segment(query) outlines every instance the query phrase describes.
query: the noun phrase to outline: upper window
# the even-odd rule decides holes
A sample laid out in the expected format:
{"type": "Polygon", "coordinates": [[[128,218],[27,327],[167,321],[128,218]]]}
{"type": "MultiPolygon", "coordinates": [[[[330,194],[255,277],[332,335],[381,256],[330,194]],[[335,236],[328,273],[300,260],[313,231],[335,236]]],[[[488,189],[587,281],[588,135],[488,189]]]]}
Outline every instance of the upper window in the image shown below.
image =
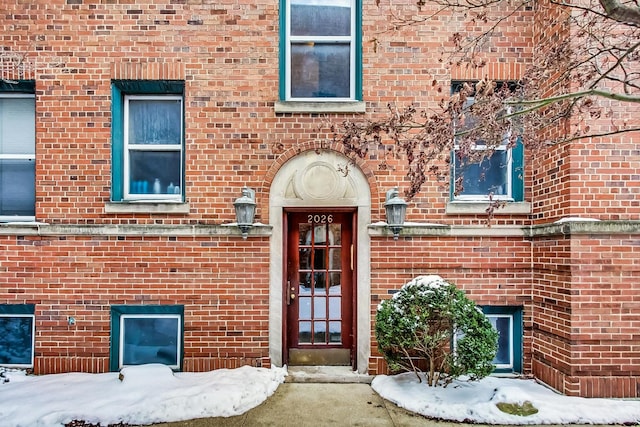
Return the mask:
{"type": "MultiPolygon", "coordinates": [[[[523,149],[522,144],[519,140],[513,147],[508,145],[510,135],[504,135],[504,143],[488,155],[472,160],[458,154],[458,147],[456,143],[452,157],[452,200],[459,201],[481,201],[488,200],[523,201],[523,149]],[[462,186],[455,186],[459,179],[462,186]]],[[[480,154],[487,149],[482,141],[477,141],[474,150],[480,154]]],[[[475,122],[471,113],[465,120],[465,126],[474,126],[475,122]]],[[[469,96],[465,106],[468,110],[475,102],[474,97],[469,96]]],[[[452,88],[455,92],[462,85],[458,84],[452,88]]]]}
{"type": "Polygon", "coordinates": [[[35,221],[35,107],[34,86],[33,82],[17,82],[15,83],[3,83],[0,88],[0,222],[17,221],[35,221]]]}
{"type": "Polygon", "coordinates": [[[34,361],[35,317],[34,313],[35,307],[33,304],[0,304],[0,365],[9,367],[28,368],[33,367],[34,361]]]}
{"type": "Polygon", "coordinates": [[[111,312],[111,369],[115,371],[125,366],[153,363],[165,364],[173,369],[182,369],[183,318],[184,310],[183,306],[113,306],[111,312]]]}
{"type": "Polygon", "coordinates": [[[361,88],[360,75],[361,71],[360,36],[360,0],[281,0],[281,10],[285,11],[281,18],[281,26],[284,30],[281,40],[281,71],[285,82],[281,87],[281,99],[299,101],[353,101],[361,98],[361,88]]]}
{"type": "Polygon", "coordinates": [[[116,201],[183,201],[184,182],[183,92],[184,86],[181,82],[151,81],[115,81],[113,85],[113,176],[112,199],[116,201]]]}

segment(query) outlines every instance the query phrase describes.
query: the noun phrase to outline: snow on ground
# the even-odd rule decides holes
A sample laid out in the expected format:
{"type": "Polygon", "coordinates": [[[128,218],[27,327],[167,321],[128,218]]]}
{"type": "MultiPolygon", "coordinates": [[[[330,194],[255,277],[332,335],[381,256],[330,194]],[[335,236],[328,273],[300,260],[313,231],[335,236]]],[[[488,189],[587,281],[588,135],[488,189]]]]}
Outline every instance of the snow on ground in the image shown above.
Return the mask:
{"type": "Polygon", "coordinates": [[[396,376],[376,376],[372,384],[373,389],[384,398],[408,410],[428,417],[453,421],[489,424],[634,424],[640,423],[640,400],[601,399],[572,397],[561,395],[531,379],[487,377],[479,381],[472,382],[457,380],[445,387],[428,387],[424,381],[420,383],[414,373],[404,373],[396,376]],[[522,404],[529,401],[539,411],[535,414],[526,416],[510,415],[499,410],[496,405],[499,402],[522,404]]]}
{"type": "MultiPolygon", "coordinates": [[[[148,424],[208,417],[224,417],[242,414],[266,400],[284,380],[287,371],[283,368],[253,368],[247,366],[231,370],[223,369],[202,373],[175,373],[163,365],[154,364],[123,368],[121,381],[118,373],[93,374],[78,373],[32,376],[16,370],[5,370],[0,379],[0,427],[58,427],[77,419],[104,426],[117,423],[148,424]]],[[[411,411],[430,417],[447,420],[494,424],[637,424],[640,420],[640,400],[590,399],[562,396],[531,380],[489,377],[477,382],[456,381],[445,388],[431,388],[418,381],[414,374],[406,373],[394,376],[377,376],[371,385],[383,398],[411,411]],[[537,414],[524,417],[504,414],[495,407],[498,402],[521,403],[528,401],[540,410],[537,414]]]]}

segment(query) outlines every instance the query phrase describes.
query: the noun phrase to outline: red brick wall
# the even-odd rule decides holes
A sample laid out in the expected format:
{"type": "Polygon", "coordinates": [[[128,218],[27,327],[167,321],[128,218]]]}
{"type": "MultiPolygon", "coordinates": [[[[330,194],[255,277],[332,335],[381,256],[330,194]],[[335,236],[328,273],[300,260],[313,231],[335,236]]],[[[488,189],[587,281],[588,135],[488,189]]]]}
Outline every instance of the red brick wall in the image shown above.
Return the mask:
{"type": "MultiPolygon", "coordinates": [[[[36,219],[43,223],[96,226],[96,235],[16,236],[0,228],[0,303],[35,303],[37,319],[36,372],[99,371],[108,370],[110,304],[185,304],[185,370],[202,370],[246,364],[268,366],[269,239],[264,236],[246,240],[213,233],[209,236],[100,234],[100,226],[214,226],[234,221],[232,202],[245,184],[258,190],[257,222],[269,222],[268,189],[279,167],[300,151],[325,147],[340,151],[323,124],[355,116],[351,114],[276,114],[273,106],[278,97],[278,2],[238,0],[222,3],[193,0],[158,1],[41,0],[4,2],[0,17],[0,64],[10,77],[36,79],[36,219]],[[191,208],[189,214],[105,213],[111,190],[111,78],[184,79],[185,83],[186,196],[191,208]],[[11,68],[10,55],[21,55],[23,67],[17,76],[11,68]],[[67,316],[77,317],[76,326],[67,325],[67,316]]],[[[638,258],[637,231],[626,236],[565,237],[562,233],[548,233],[528,239],[509,237],[411,237],[407,240],[371,238],[371,312],[374,317],[378,302],[411,278],[421,274],[438,274],[458,284],[479,303],[524,306],[524,367],[554,387],[572,394],[607,395],[608,378],[615,377],[621,391],[636,384],[639,348],[633,343],[640,321],[634,317],[638,258]],[[589,304],[611,304],[607,313],[593,314],[589,304]]],[[[363,93],[369,119],[384,114],[388,102],[433,107],[448,90],[449,80],[517,79],[532,60],[535,43],[552,32],[534,33],[533,10],[516,13],[502,30],[507,42],[486,49],[487,67],[449,67],[446,50],[452,47],[452,31],[466,31],[468,26],[459,15],[442,14],[428,24],[389,29],[395,18],[414,15],[414,0],[389,3],[364,2],[363,41],[363,93]]],[[[640,164],[635,135],[556,146],[527,159],[525,199],[533,204],[533,214],[497,216],[493,225],[543,225],[568,216],[586,216],[609,220],[631,220],[640,215],[640,164]]],[[[407,220],[461,226],[484,226],[484,214],[447,215],[448,185],[432,178],[410,205],[407,220]]],[[[394,161],[395,170],[378,170],[375,157],[358,162],[371,186],[372,222],[384,220],[384,192],[394,185],[406,186],[402,161],[394,161]]],[[[386,369],[372,343],[371,373],[386,369]]],[[[615,117],[635,116],[625,109],[615,117]]]]}
{"type": "Polygon", "coordinates": [[[256,366],[269,365],[268,354],[268,241],[261,238],[242,240],[236,237],[84,236],[45,237],[33,236],[1,236],[0,244],[5,250],[0,251],[3,285],[0,289],[0,302],[36,304],[36,372],[45,373],[75,370],[98,372],[108,370],[110,334],[110,306],[116,304],[145,305],[185,305],[184,352],[186,370],[201,370],[249,364],[256,366]],[[68,325],[68,317],[75,317],[75,325],[68,325]]]}
{"type": "MultiPolygon", "coordinates": [[[[393,241],[385,239],[372,241],[371,250],[372,289],[371,294],[372,307],[371,316],[375,319],[377,306],[382,300],[387,299],[404,284],[416,276],[423,275],[436,274],[453,283],[480,305],[509,306],[523,306],[524,327],[523,338],[525,345],[523,357],[525,371],[529,371],[531,366],[531,356],[530,351],[532,306],[531,301],[531,272],[529,258],[531,243],[524,238],[450,237],[418,237],[393,241]]],[[[372,323],[372,339],[374,351],[368,365],[374,374],[386,373],[386,365],[380,359],[375,340],[375,329],[372,323]]]]}

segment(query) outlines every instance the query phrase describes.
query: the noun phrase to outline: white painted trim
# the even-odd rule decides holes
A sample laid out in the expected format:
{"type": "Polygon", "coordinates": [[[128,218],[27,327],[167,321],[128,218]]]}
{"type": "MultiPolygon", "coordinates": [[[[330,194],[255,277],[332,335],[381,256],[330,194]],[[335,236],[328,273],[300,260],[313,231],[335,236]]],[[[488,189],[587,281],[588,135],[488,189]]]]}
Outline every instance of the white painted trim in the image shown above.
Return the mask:
{"type": "Polygon", "coordinates": [[[356,315],[357,321],[356,332],[357,336],[356,347],[357,371],[363,374],[367,372],[371,346],[370,279],[370,242],[368,227],[371,221],[371,198],[368,181],[362,171],[353,166],[346,177],[337,172],[337,166],[349,162],[347,158],[336,152],[325,150],[317,152],[312,150],[301,153],[284,164],[276,174],[272,183],[269,196],[269,219],[273,231],[270,241],[270,281],[269,304],[269,353],[272,364],[276,366],[283,366],[283,318],[284,312],[282,288],[283,278],[283,210],[287,207],[355,207],[357,211],[357,255],[356,266],[357,270],[356,285],[357,298],[356,315]],[[297,193],[292,189],[294,180],[300,185],[299,178],[304,171],[319,165],[336,169],[336,174],[334,178],[346,181],[343,185],[336,185],[334,191],[320,197],[313,197],[313,191],[302,191],[297,193]]]}

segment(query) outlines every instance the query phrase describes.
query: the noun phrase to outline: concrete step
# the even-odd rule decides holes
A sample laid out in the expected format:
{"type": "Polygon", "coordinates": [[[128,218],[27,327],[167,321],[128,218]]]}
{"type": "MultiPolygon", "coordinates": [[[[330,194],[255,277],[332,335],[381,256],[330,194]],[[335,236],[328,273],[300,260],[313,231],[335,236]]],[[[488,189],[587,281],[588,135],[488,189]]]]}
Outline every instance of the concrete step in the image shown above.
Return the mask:
{"type": "Polygon", "coordinates": [[[373,379],[373,375],[361,374],[353,370],[348,366],[288,366],[288,377],[287,375],[285,382],[290,383],[353,383],[370,384],[373,379]]]}

